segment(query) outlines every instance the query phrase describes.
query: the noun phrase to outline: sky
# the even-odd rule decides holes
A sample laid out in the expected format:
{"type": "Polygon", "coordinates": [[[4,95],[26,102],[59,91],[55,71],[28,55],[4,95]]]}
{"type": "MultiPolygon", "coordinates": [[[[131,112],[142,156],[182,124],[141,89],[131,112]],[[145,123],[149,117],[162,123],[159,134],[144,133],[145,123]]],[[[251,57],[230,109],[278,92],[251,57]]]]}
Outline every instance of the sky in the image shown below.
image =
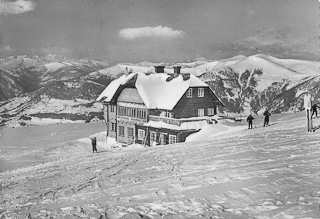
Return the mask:
{"type": "Polygon", "coordinates": [[[113,62],[129,62],[134,63],[143,61],[156,62],[177,62],[195,60],[203,58],[214,60],[232,57],[238,55],[251,55],[261,53],[280,58],[294,58],[308,60],[319,60],[320,52],[319,42],[320,26],[320,3],[316,0],[148,0],[0,0],[0,57],[5,57],[13,55],[44,56],[50,54],[56,54],[75,59],[85,58],[113,62]]]}

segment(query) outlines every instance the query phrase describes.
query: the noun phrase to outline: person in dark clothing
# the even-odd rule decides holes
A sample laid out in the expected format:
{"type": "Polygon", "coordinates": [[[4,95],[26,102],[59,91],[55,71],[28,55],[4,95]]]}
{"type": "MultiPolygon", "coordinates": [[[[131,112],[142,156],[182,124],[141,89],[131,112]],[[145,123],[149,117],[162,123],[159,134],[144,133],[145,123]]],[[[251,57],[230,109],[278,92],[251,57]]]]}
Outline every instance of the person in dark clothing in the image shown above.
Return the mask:
{"type": "Polygon", "coordinates": [[[252,115],[250,114],[247,118],[248,125],[248,129],[250,129],[251,128],[252,130],[252,124],[254,119],[252,115]]]}
{"type": "Polygon", "coordinates": [[[94,138],[91,138],[92,143],[91,141],[92,145],[93,154],[95,151],[97,154],[97,147],[96,149],[97,142],[96,141],[96,137],[92,137],[94,138]]]}
{"type": "Polygon", "coordinates": [[[317,108],[320,108],[317,104],[313,104],[311,108],[312,109],[312,113],[311,117],[315,114],[317,118],[317,108]]]}
{"type": "Polygon", "coordinates": [[[264,118],[264,123],[263,127],[268,126],[269,122],[269,117],[271,116],[271,112],[270,114],[269,111],[268,112],[267,108],[263,114],[264,118]]]}

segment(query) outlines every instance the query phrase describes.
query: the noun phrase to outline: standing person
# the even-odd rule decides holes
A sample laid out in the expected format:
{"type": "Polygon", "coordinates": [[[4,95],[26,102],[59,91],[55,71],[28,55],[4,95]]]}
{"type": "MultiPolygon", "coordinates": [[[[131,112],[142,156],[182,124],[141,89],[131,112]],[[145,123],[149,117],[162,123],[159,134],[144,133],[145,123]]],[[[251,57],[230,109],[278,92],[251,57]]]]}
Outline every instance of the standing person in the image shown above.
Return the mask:
{"type": "Polygon", "coordinates": [[[269,122],[269,118],[271,114],[271,112],[270,114],[267,108],[263,114],[264,118],[264,123],[263,127],[268,126],[269,122]]]}
{"type": "Polygon", "coordinates": [[[254,119],[252,115],[250,114],[247,118],[248,125],[248,129],[250,129],[251,128],[252,130],[252,124],[254,119]]]}
{"type": "Polygon", "coordinates": [[[317,118],[317,108],[320,108],[316,103],[312,105],[311,110],[312,108],[312,113],[311,118],[314,114],[315,112],[317,118]]]}
{"type": "Polygon", "coordinates": [[[92,137],[94,138],[91,138],[92,143],[91,141],[92,145],[93,154],[95,151],[97,154],[97,147],[96,149],[97,142],[96,141],[96,137],[92,137]]]}

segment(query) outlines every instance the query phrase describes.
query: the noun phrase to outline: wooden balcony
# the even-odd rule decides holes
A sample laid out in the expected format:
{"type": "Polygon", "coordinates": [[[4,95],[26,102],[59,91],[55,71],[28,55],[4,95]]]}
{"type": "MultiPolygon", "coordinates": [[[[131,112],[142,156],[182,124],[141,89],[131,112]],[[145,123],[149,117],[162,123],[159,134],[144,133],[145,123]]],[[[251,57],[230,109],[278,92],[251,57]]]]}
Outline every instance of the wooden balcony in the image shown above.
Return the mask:
{"type": "Polygon", "coordinates": [[[200,117],[184,118],[178,119],[174,118],[162,117],[158,116],[154,116],[150,115],[149,117],[149,121],[161,121],[168,124],[179,126],[182,124],[180,123],[189,122],[195,122],[199,121],[210,120],[210,117],[200,117]]]}

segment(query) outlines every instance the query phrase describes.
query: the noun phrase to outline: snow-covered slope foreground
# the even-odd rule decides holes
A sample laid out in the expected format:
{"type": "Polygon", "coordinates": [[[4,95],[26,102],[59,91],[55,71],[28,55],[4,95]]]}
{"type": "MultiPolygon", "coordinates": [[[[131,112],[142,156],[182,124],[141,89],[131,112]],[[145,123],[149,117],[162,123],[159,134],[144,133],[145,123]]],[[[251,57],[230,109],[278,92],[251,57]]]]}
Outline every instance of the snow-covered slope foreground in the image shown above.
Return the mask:
{"type": "Polygon", "coordinates": [[[5,218],[89,218],[192,218],[234,218],[241,219],[256,218],[260,219],[271,218],[319,218],[320,188],[319,182],[320,154],[318,132],[306,133],[304,113],[275,114],[271,118],[271,126],[264,128],[258,127],[262,122],[256,117],[256,128],[252,130],[243,129],[223,135],[211,135],[200,141],[149,148],[127,148],[108,150],[101,148],[103,138],[98,138],[98,153],[92,155],[89,138],[66,144],[48,154],[45,163],[0,174],[1,186],[0,215],[5,218]]]}

